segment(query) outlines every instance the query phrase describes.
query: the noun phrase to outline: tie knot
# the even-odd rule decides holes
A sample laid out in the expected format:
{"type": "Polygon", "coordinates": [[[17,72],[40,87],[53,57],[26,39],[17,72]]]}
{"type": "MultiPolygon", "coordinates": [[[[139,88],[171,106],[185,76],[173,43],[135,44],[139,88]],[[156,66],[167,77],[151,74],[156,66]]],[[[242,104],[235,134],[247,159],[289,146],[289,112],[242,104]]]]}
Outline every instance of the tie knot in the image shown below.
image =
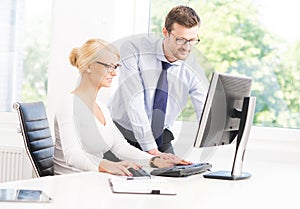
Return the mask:
{"type": "Polygon", "coordinates": [[[163,70],[167,70],[168,68],[172,66],[170,63],[162,61],[162,68],[163,70]]]}

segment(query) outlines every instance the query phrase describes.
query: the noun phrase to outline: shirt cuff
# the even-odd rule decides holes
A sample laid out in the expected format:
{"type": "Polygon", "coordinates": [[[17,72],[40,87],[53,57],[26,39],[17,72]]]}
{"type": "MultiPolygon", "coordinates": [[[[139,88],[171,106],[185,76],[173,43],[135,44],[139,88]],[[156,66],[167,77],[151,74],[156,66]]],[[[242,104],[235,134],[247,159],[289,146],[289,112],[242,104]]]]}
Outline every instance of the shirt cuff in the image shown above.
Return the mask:
{"type": "Polygon", "coordinates": [[[156,142],[154,141],[150,142],[139,142],[140,145],[143,151],[149,151],[147,150],[157,149],[158,148],[156,142]]]}

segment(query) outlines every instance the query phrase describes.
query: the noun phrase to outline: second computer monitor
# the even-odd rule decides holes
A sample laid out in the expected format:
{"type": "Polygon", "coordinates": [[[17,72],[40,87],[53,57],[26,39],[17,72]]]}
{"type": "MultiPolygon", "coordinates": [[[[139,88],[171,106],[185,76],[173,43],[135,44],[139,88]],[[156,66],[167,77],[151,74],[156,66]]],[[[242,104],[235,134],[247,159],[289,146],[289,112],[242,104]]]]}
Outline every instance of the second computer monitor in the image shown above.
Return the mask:
{"type": "Polygon", "coordinates": [[[211,80],[209,89],[206,100],[201,119],[199,125],[195,142],[194,143],[194,147],[200,148],[201,147],[208,147],[229,144],[235,139],[239,131],[240,125],[240,120],[244,99],[245,97],[249,97],[251,93],[251,87],[252,79],[248,77],[229,75],[229,74],[214,72],[211,80]]]}
{"type": "Polygon", "coordinates": [[[246,179],[250,177],[250,173],[242,171],[244,155],[246,150],[246,147],[255,111],[255,104],[256,100],[255,97],[250,97],[252,79],[248,77],[236,76],[227,74],[215,73],[213,75],[208,93],[201,120],[199,126],[194,146],[198,148],[203,147],[208,147],[222,145],[231,143],[236,137],[236,145],[235,154],[231,171],[222,171],[224,170],[209,173],[202,176],[206,178],[234,180],[246,179]]]}

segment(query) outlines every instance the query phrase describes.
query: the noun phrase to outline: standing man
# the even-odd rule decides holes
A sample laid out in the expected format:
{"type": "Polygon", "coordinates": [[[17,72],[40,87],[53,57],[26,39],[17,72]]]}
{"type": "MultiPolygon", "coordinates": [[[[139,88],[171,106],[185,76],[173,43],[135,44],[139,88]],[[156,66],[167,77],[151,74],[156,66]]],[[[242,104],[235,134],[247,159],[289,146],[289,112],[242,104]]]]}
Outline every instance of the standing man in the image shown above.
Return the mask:
{"type": "Polygon", "coordinates": [[[164,26],[162,32],[164,37],[160,39],[149,37],[135,37],[125,42],[121,47],[121,63],[122,67],[120,70],[119,85],[111,104],[111,112],[114,122],[130,144],[139,148],[153,155],[164,157],[174,153],[171,141],[175,138],[171,131],[171,127],[178,116],[188,101],[190,95],[198,120],[200,120],[208,87],[208,81],[204,74],[203,69],[198,66],[192,56],[189,57],[192,47],[200,42],[198,32],[200,25],[200,18],[192,8],[185,6],[177,6],[170,11],[166,17],[164,26]]]}

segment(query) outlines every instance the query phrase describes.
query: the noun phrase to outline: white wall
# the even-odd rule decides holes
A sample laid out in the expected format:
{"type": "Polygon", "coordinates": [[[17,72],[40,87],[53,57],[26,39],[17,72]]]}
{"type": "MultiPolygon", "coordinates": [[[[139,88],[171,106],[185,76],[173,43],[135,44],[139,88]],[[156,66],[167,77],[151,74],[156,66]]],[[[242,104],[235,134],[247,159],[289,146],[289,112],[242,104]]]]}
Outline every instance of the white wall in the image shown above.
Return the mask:
{"type": "Polygon", "coordinates": [[[23,143],[21,135],[17,132],[17,128],[19,127],[19,122],[18,118],[17,113],[9,112],[0,112],[0,145],[14,146],[18,147],[23,146],[23,143]]]}
{"type": "MultiPolygon", "coordinates": [[[[22,135],[17,131],[19,127],[19,122],[18,117],[16,112],[0,112],[0,149],[4,150],[8,149],[9,150],[15,150],[23,149],[23,162],[21,166],[23,171],[21,175],[22,179],[28,179],[32,177],[32,172],[33,172],[31,164],[24,148],[24,143],[22,137],[22,135]]],[[[0,183],[2,178],[1,173],[1,169],[0,172],[0,183]]],[[[0,159],[0,162],[3,162],[4,159],[0,159]]],[[[2,166],[1,164],[0,167],[2,166]]]]}
{"type": "MultiPolygon", "coordinates": [[[[273,149],[278,149],[279,157],[282,150],[285,153],[294,153],[294,151],[300,152],[300,129],[275,128],[273,127],[261,127],[253,126],[251,129],[248,144],[249,147],[254,147],[257,149],[264,149],[268,150],[273,149]]],[[[188,155],[192,148],[198,128],[198,124],[194,122],[188,122],[176,121],[172,129],[173,133],[175,137],[174,147],[175,151],[178,155],[183,157],[188,155]]],[[[281,158],[284,159],[284,156],[281,158]]]]}
{"type": "MultiPolygon", "coordinates": [[[[122,1],[112,0],[108,1],[104,0],[80,0],[76,1],[70,0],[54,0],[53,7],[53,14],[51,51],[48,86],[48,104],[49,120],[52,121],[54,116],[57,105],[64,94],[73,90],[78,78],[78,70],[71,66],[68,59],[69,53],[72,48],[80,46],[89,38],[101,38],[109,42],[112,42],[130,35],[144,33],[148,33],[149,14],[150,0],[126,0],[122,1]]],[[[108,88],[106,91],[101,90],[106,102],[110,93],[108,88]]]]}

